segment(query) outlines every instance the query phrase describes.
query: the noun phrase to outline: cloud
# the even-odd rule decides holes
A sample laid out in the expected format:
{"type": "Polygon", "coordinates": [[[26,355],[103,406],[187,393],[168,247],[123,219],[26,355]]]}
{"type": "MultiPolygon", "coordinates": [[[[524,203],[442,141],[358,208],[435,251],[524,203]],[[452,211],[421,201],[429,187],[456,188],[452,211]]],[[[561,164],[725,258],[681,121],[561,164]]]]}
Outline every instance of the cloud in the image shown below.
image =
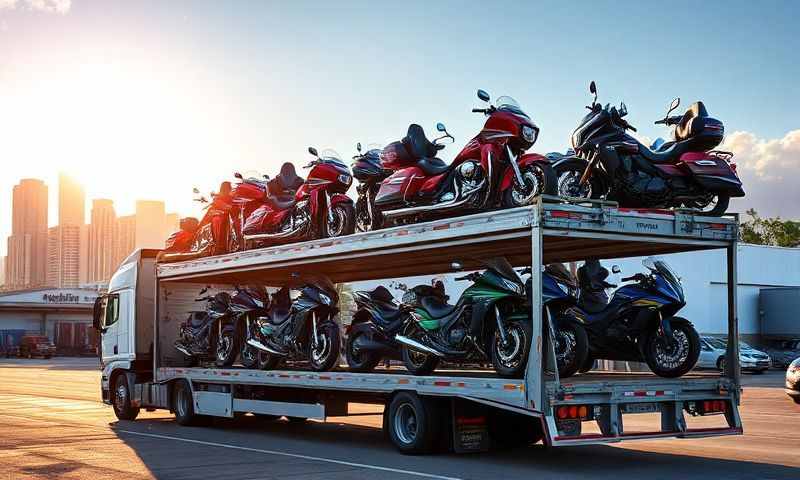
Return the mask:
{"type": "Polygon", "coordinates": [[[0,0],[0,10],[9,9],[24,9],[48,13],[64,14],[68,13],[71,7],[72,0],[0,0]]]}
{"type": "Polygon", "coordinates": [[[800,129],[790,131],[781,138],[768,139],[760,138],[751,132],[737,131],[728,136],[719,149],[734,152],[739,174],[742,179],[747,196],[734,202],[734,210],[743,211],[751,207],[756,209],[763,216],[781,216],[785,218],[800,219],[800,191],[797,187],[798,174],[800,174],[800,129]]]}

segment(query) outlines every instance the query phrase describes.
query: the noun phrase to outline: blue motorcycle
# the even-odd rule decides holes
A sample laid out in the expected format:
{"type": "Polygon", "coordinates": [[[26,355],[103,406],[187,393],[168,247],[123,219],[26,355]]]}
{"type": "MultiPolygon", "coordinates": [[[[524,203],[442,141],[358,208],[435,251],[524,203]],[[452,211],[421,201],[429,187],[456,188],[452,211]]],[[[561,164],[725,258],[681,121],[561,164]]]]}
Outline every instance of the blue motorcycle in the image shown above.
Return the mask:
{"type": "MultiPolygon", "coordinates": [[[[645,362],[653,372],[662,377],[673,378],[682,376],[694,367],[700,355],[700,337],[689,320],[674,315],[685,306],[684,292],[679,278],[665,261],[648,258],[642,262],[650,273],[639,273],[621,280],[634,282],[617,288],[607,303],[597,301],[597,285],[604,287],[614,287],[604,281],[609,272],[601,267],[591,275],[578,275],[580,292],[576,308],[571,310],[583,324],[589,336],[589,356],[582,370],[588,370],[596,359],[645,362]],[[594,295],[591,301],[586,300],[590,295],[594,295]]],[[[615,273],[619,271],[615,266],[615,273]]]]}

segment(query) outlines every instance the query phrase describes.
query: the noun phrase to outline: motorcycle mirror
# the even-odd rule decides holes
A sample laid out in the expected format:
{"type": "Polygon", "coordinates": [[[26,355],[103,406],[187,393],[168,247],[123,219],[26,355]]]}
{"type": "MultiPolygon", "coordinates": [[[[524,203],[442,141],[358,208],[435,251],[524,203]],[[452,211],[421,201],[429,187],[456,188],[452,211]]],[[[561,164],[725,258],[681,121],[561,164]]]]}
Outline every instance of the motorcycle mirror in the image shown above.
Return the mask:
{"type": "Polygon", "coordinates": [[[626,105],[624,102],[621,102],[619,110],[619,113],[620,117],[624,117],[628,113],[626,105]]]}
{"type": "Polygon", "coordinates": [[[455,271],[461,271],[463,267],[463,266],[461,263],[457,262],[452,262],[451,265],[451,269],[455,271]]]}
{"type": "Polygon", "coordinates": [[[671,103],[668,111],[666,115],[667,117],[674,110],[678,108],[680,104],[680,98],[676,97],[671,103]]]}
{"type": "Polygon", "coordinates": [[[613,265],[612,268],[612,273],[617,274],[621,272],[621,268],[617,265],[613,265]]]}
{"type": "Polygon", "coordinates": [[[485,102],[489,102],[490,100],[490,95],[485,91],[481,89],[477,89],[477,95],[479,99],[485,102]]]}
{"type": "Polygon", "coordinates": [[[446,128],[444,124],[440,122],[436,124],[436,127],[439,132],[443,132],[446,133],[446,128]]]}
{"type": "Polygon", "coordinates": [[[308,152],[312,155],[316,157],[318,157],[318,153],[317,149],[313,147],[309,147],[308,150],[308,152]]]}
{"type": "Polygon", "coordinates": [[[234,177],[241,180],[242,179],[243,179],[242,175],[240,174],[242,173],[236,172],[234,173],[234,177]]]}
{"type": "Polygon", "coordinates": [[[198,188],[194,187],[192,190],[194,194],[199,194],[200,192],[198,188]]]}
{"type": "Polygon", "coordinates": [[[591,94],[593,94],[594,95],[593,104],[596,103],[597,97],[597,90],[596,85],[594,81],[591,81],[589,89],[591,94]]]}
{"type": "Polygon", "coordinates": [[[361,153],[362,149],[362,146],[360,142],[358,142],[356,146],[358,152],[361,153]]]}

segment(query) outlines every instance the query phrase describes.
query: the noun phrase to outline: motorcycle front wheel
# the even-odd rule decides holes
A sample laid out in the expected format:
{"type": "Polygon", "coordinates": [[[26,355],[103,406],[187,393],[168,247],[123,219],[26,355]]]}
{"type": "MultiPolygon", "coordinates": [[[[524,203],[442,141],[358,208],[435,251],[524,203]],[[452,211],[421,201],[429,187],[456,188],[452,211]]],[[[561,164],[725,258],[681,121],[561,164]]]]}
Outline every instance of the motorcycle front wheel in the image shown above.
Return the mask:
{"type": "Polygon", "coordinates": [[[643,349],[645,360],[651,370],[659,376],[667,378],[677,378],[687,373],[694,367],[698,360],[700,352],[700,339],[698,333],[689,321],[680,317],[673,317],[669,320],[672,331],[672,340],[654,330],[645,336],[643,349]]]}
{"type": "Polygon", "coordinates": [[[588,337],[584,328],[577,324],[570,322],[564,322],[556,330],[556,335],[555,350],[560,378],[567,378],[578,372],[586,363],[589,352],[589,348],[588,337]]]}
{"type": "Polygon", "coordinates": [[[233,329],[229,329],[222,332],[217,339],[215,351],[215,363],[217,367],[229,367],[233,365],[240,350],[238,338],[233,329]]]}
{"type": "Polygon", "coordinates": [[[309,347],[309,359],[311,368],[315,371],[328,371],[337,366],[341,349],[339,329],[338,325],[332,322],[326,322],[319,325],[318,340],[317,338],[316,347],[313,341],[309,347]]]}
{"type": "Polygon", "coordinates": [[[524,181],[525,185],[519,185],[515,179],[510,187],[503,192],[503,206],[506,208],[513,208],[523,206],[530,205],[534,202],[535,198],[543,194],[550,195],[555,195],[557,191],[557,180],[555,171],[547,164],[542,164],[534,163],[521,169],[521,174],[524,181]]]}
{"type": "Polygon", "coordinates": [[[495,329],[490,353],[493,366],[499,376],[506,378],[523,378],[527,364],[527,359],[530,349],[532,338],[532,329],[531,324],[527,321],[517,321],[506,324],[506,341],[504,345],[499,331],[495,329]]]}
{"type": "Polygon", "coordinates": [[[325,220],[324,229],[324,234],[325,238],[330,238],[346,236],[354,233],[355,229],[355,209],[352,203],[340,203],[330,207],[330,211],[325,220]]]}
{"type": "Polygon", "coordinates": [[[594,177],[590,177],[589,181],[583,185],[580,184],[580,180],[589,163],[580,158],[571,158],[554,167],[555,171],[557,187],[556,188],[556,195],[563,198],[592,199],[600,198],[605,193],[599,183],[594,177]]]}

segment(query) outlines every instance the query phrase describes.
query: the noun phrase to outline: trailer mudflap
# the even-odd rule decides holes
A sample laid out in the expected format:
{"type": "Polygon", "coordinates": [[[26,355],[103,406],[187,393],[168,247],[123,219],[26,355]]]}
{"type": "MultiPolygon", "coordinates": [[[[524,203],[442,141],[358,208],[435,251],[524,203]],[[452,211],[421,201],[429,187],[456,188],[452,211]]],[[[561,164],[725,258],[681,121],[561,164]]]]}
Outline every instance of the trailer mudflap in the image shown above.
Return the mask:
{"type": "Polygon", "coordinates": [[[545,420],[548,444],[555,446],[619,442],[623,440],[673,437],[680,438],[691,438],[726,435],[739,435],[743,432],[738,410],[738,397],[733,390],[729,389],[726,380],[715,378],[688,378],[684,379],[652,379],[646,382],[612,381],[582,381],[578,383],[561,385],[557,392],[553,385],[548,386],[549,405],[545,420]],[[694,428],[687,426],[686,414],[697,417],[717,415],[726,424],[721,426],[694,428]],[[659,415],[660,422],[654,422],[645,429],[640,428],[626,430],[624,419],[643,414],[659,415]],[[584,432],[585,427],[595,426],[594,431],[584,432]]]}

